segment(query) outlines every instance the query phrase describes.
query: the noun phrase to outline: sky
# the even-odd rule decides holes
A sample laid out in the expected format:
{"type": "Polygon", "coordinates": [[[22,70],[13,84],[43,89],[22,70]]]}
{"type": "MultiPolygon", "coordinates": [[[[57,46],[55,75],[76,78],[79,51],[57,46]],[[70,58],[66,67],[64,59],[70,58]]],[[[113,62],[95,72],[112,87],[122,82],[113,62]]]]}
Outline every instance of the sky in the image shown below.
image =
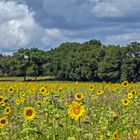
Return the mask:
{"type": "Polygon", "coordinates": [[[45,50],[59,46],[62,42],[79,42],[81,43],[89,40],[94,39],[100,40],[103,44],[107,44],[126,45],[134,41],[140,41],[140,4],[140,0],[0,0],[0,53],[5,54],[9,54],[16,51],[21,48],[32,48],[34,47],[45,50]]]}

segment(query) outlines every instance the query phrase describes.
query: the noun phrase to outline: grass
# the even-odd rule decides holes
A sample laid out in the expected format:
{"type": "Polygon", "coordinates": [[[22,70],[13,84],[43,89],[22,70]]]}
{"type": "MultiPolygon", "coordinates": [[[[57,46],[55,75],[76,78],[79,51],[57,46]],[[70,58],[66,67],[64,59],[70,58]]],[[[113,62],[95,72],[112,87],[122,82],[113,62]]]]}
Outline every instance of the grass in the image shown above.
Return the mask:
{"type": "MultiPolygon", "coordinates": [[[[37,77],[37,79],[34,78],[36,77],[31,77],[27,76],[26,79],[28,81],[41,81],[50,80],[54,80],[54,77],[52,76],[45,76],[37,77]]],[[[24,77],[0,77],[0,81],[24,81],[24,77]]]]}

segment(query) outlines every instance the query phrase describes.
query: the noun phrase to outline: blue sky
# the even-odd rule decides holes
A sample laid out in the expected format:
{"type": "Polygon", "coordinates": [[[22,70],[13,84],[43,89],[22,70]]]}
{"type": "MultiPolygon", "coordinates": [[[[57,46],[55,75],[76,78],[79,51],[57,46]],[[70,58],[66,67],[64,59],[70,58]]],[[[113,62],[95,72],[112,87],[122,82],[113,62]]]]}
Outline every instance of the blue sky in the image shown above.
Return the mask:
{"type": "Polygon", "coordinates": [[[21,48],[28,48],[37,47],[41,49],[47,50],[53,47],[56,47],[62,43],[70,41],[75,42],[83,42],[91,39],[95,39],[99,40],[104,44],[117,44],[124,45],[128,44],[133,41],[140,41],[140,4],[140,0],[0,0],[0,53],[9,54],[21,48]]]}

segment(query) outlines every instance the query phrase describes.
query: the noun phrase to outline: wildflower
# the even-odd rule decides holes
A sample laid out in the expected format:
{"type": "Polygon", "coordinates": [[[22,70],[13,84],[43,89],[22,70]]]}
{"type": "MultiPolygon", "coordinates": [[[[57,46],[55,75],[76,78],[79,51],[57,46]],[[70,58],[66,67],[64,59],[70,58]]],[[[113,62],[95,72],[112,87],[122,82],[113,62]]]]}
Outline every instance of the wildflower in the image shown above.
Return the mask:
{"type": "Polygon", "coordinates": [[[82,100],[83,98],[83,93],[81,92],[79,92],[75,94],[75,99],[78,100],[82,100]]]}
{"type": "Polygon", "coordinates": [[[8,123],[8,119],[7,121],[6,117],[2,117],[1,119],[0,117],[0,127],[3,127],[7,125],[8,123]]]}
{"type": "Polygon", "coordinates": [[[92,97],[94,100],[98,99],[98,96],[95,94],[93,94],[92,97]]]}
{"type": "Polygon", "coordinates": [[[122,83],[123,87],[128,87],[129,82],[127,81],[125,81],[122,83]]]}
{"type": "Polygon", "coordinates": [[[129,100],[126,98],[122,100],[122,104],[126,106],[129,104],[129,100]]]}
{"type": "Polygon", "coordinates": [[[115,114],[114,113],[112,117],[113,121],[114,121],[118,120],[118,116],[115,114]]]}
{"type": "Polygon", "coordinates": [[[12,87],[11,86],[8,90],[9,93],[13,93],[14,92],[14,88],[12,87]]]}
{"type": "Polygon", "coordinates": [[[21,103],[20,99],[16,99],[16,105],[19,105],[21,103]]]}
{"type": "Polygon", "coordinates": [[[136,129],[133,131],[134,135],[137,135],[138,133],[138,129],[136,129]]]}
{"type": "Polygon", "coordinates": [[[4,109],[4,113],[8,115],[11,113],[11,108],[9,107],[7,107],[4,109]]]}
{"type": "Polygon", "coordinates": [[[48,91],[47,90],[45,87],[41,87],[39,91],[41,95],[42,94],[44,94],[48,91]]]}
{"type": "Polygon", "coordinates": [[[101,95],[103,92],[103,90],[97,90],[96,94],[99,95],[101,95]]]}
{"type": "Polygon", "coordinates": [[[36,105],[39,106],[41,106],[41,101],[36,101],[36,105]]]}
{"type": "Polygon", "coordinates": [[[4,99],[3,96],[0,96],[0,104],[3,103],[4,99]]]}
{"type": "Polygon", "coordinates": [[[127,98],[130,99],[134,98],[133,97],[133,94],[131,92],[127,94],[127,98]]]}
{"type": "Polygon", "coordinates": [[[82,107],[79,103],[75,102],[71,102],[73,103],[70,105],[68,109],[68,113],[70,117],[71,118],[75,120],[77,120],[81,117],[82,117],[85,112],[85,109],[83,105],[82,107]]]}
{"type": "Polygon", "coordinates": [[[23,97],[22,98],[21,96],[20,101],[22,104],[25,100],[25,98],[23,97]]]}
{"type": "Polygon", "coordinates": [[[25,120],[29,121],[33,120],[36,114],[36,113],[33,107],[25,107],[24,110],[24,114],[23,112],[24,118],[25,120]]]}
{"type": "Polygon", "coordinates": [[[90,91],[93,91],[94,90],[94,86],[92,85],[90,85],[89,88],[90,91]]]}
{"type": "Polygon", "coordinates": [[[118,132],[116,130],[113,134],[113,140],[118,140],[118,132]]]}

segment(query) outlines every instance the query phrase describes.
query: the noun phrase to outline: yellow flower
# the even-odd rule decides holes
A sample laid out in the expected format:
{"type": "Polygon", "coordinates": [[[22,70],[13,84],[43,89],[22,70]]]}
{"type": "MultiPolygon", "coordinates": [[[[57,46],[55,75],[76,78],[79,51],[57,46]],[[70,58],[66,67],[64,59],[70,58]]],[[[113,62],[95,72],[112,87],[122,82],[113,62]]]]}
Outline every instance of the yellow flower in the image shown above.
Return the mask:
{"type": "Polygon", "coordinates": [[[59,88],[58,91],[60,94],[62,92],[62,88],[59,88]]]}
{"type": "Polygon", "coordinates": [[[4,109],[4,113],[8,115],[11,113],[11,108],[9,107],[7,107],[4,109]]]}
{"type": "Polygon", "coordinates": [[[75,83],[76,87],[79,83],[77,80],[75,83]]]}
{"type": "Polygon", "coordinates": [[[103,90],[98,90],[97,89],[96,94],[99,95],[103,94],[103,90]]]}
{"type": "Polygon", "coordinates": [[[12,87],[11,86],[8,90],[9,93],[13,93],[14,92],[14,88],[12,87]]]}
{"type": "Polygon", "coordinates": [[[5,106],[5,102],[3,101],[1,104],[2,108],[3,107],[5,106]]]}
{"type": "Polygon", "coordinates": [[[21,96],[20,101],[22,104],[25,100],[25,98],[23,97],[22,98],[21,96]]]}
{"type": "Polygon", "coordinates": [[[46,94],[47,93],[47,89],[45,87],[41,87],[39,91],[40,94],[46,94]]]}
{"type": "Polygon", "coordinates": [[[36,105],[39,106],[41,106],[41,101],[36,101],[36,105]]]}
{"type": "Polygon", "coordinates": [[[94,86],[92,85],[90,85],[89,88],[90,91],[93,91],[94,90],[94,86]]]}
{"type": "Polygon", "coordinates": [[[98,97],[96,94],[92,94],[92,98],[95,100],[99,98],[98,97]]]}
{"type": "Polygon", "coordinates": [[[68,101],[64,101],[65,108],[66,107],[68,106],[68,101]]]}
{"type": "Polygon", "coordinates": [[[122,104],[126,106],[129,104],[129,100],[126,98],[122,100],[122,104]]]}
{"type": "Polygon", "coordinates": [[[117,121],[118,120],[118,116],[115,114],[114,113],[112,117],[113,121],[117,121]]]}
{"type": "Polygon", "coordinates": [[[8,123],[8,119],[7,121],[6,117],[2,117],[1,119],[0,117],[0,127],[3,127],[7,125],[8,123]]]}
{"type": "Polygon", "coordinates": [[[79,92],[75,94],[75,99],[78,100],[82,100],[83,98],[83,93],[81,92],[79,92]]]}
{"type": "Polygon", "coordinates": [[[3,96],[0,96],[0,104],[3,103],[4,99],[3,96]]]}
{"type": "Polygon", "coordinates": [[[127,94],[127,98],[130,99],[134,98],[133,97],[133,94],[131,92],[127,94]]]}
{"type": "Polygon", "coordinates": [[[128,87],[129,82],[128,81],[124,81],[123,83],[122,81],[122,85],[125,87],[128,87]]]}
{"type": "Polygon", "coordinates": [[[118,132],[116,130],[113,134],[113,140],[118,140],[118,132]]]}
{"type": "Polygon", "coordinates": [[[16,99],[16,105],[19,105],[21,103],[20,99],[16,99]]]}
{"type": "Polygon", "coordinates": [[[30,121],[33,120],[36,114],[36,113],[33,107],[25,107],[24,109],[23,116],[24,114],[24,118],[26,121],[30,121]]]}
{"type": "Polygon", "coordinates": [[[134,135],[137,135],[138,133],[138,129],[136,129],[133,131],[134,135]]]}
{"type": "Polygon", "coordinates": [[[25,92],[20,92],[20,96],[25,97],[25,92]]]}
{"type": "Polygon", "coordinates": [[[76,102],[72,102],[72,104],[70,105],[68,109],[68,113],[71,119],[77,120],[81,117],[82,117],[85,112],[85,107],[80,105],[80,104],[76,102]]]}

